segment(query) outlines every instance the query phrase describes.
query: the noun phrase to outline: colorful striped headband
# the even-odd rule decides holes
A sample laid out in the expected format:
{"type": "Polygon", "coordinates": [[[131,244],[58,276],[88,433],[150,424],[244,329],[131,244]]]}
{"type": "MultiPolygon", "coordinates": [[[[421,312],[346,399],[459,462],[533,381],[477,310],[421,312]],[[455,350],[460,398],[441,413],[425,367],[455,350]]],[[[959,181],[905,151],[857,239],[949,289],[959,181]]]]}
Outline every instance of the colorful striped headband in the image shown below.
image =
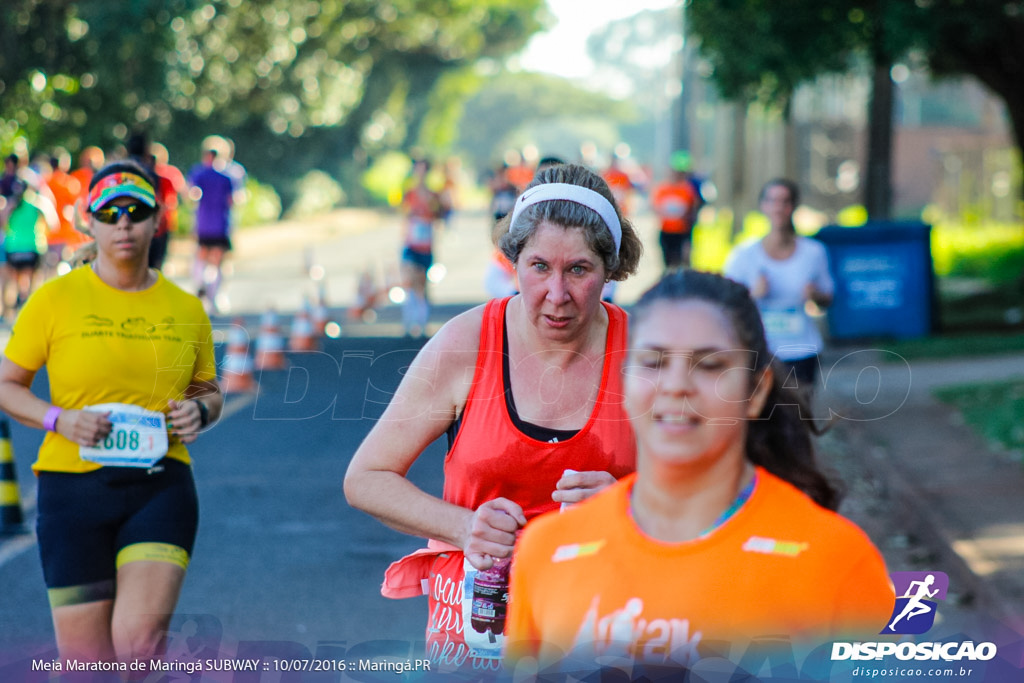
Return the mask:
{"type": "Polygon", "coordinates": [[[155,190],[150,182],[140,175],[130,172],[117,172],[104,177],[90,190],[88,206],[90,212],[95,211],[117,197],[132,197],[153,208],[157,206],[155,190]]]}
{"type": "Polygon", "coordinates": [[[516,201],[509,227],[509,232],[523,210],[532,205],[543,202],[560,200],[573,202],[587,207],[598,213],[610,231],[613,238],[616,252],[620,249],[622,235],[621,224],[611,203],[603,196],[597,192],[578,185],[562,183],[545,183],[525,190],[516,201]]]}

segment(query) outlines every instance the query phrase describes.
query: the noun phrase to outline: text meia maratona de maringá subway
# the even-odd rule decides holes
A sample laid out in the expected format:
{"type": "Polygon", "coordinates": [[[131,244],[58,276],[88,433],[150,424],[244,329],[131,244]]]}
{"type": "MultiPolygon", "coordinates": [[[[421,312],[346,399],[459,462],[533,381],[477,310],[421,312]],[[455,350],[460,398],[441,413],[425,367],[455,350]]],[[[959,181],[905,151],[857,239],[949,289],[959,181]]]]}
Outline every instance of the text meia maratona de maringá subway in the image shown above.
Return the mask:
{"type": "Polygon", "coordinates": [[[221,660],[215,659],[183,661],[168,661],[156,659],[148,660],[136,660],[132,662],[86,661],[67,659],[65,660],[33,660],[31,668],[34,671],[67,672],[137,672],[141,671],[158,672],[183,672],[189,674],[205,671],[258,671],[261,663],[258,659],[237,660],[229,659],[221,660]]]}

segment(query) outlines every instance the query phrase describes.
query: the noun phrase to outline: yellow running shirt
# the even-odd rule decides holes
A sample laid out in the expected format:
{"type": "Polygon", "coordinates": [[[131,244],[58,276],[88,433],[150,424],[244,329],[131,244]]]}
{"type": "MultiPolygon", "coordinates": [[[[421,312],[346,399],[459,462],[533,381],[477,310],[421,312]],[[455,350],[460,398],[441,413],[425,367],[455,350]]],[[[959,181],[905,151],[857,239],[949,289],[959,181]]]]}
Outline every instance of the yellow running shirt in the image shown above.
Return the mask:
{"type": "MultiPolygon", "coordinates": [[[[144,291],[128,292],[109,287],[87,266],[44,284],[28,301],[18,317],[4,355],[26,370],[37,371],[46,364],[52,403],[67,410],[105,403],[123,403],[166,413],[169,399],[182,399],[190,382],[215,380],[216,372],[211,324],[199,300],[159,275],[156,283],[144,291]]],[[[98,469],[100,465],[80,459],[77,445],[53,432],[47,434],[32,469],[39,471],[84,472],[98,469]]],[[[189,456],[185,446],[172,436],[168,456],[189,464],[189,456]]]]}

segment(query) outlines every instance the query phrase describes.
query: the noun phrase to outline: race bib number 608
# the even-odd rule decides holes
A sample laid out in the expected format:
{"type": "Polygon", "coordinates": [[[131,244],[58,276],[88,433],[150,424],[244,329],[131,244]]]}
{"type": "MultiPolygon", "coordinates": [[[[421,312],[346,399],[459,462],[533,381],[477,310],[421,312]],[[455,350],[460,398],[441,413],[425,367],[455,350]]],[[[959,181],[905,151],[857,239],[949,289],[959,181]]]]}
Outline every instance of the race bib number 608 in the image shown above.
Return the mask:
{"type": "Polygon", "coordinates": [[[110,403],[91,406],[86,409],[92,412],[109,412],[109,419],[113,425],[110,434],[95,446],[80,446],[80,455],[83,459],[106,466],[139,467],[150,467],[165,455],[168,449],[168,440],[165,417],[163,413],[147,410],[130,404],[110,403]]]}

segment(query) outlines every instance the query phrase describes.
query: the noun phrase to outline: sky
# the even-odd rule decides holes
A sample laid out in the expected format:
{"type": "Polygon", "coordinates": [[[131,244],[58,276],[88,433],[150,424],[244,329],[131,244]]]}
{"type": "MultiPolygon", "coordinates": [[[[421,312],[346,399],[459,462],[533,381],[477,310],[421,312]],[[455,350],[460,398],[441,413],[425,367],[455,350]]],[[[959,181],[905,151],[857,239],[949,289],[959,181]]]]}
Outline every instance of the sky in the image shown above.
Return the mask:
{"type": "Polygon", "coordinates": [[[645,10],[668,8],[679,0],[547,0],[547,6],[557,21],[549,31],[535,35],[528,44],[519,59],[521,68],[530,71],[539,71],[570,78],[585,78],[591,75],[594,66],[586,55],[586,40],[591,33],[613,21],[631,16],[645,10]]]}

